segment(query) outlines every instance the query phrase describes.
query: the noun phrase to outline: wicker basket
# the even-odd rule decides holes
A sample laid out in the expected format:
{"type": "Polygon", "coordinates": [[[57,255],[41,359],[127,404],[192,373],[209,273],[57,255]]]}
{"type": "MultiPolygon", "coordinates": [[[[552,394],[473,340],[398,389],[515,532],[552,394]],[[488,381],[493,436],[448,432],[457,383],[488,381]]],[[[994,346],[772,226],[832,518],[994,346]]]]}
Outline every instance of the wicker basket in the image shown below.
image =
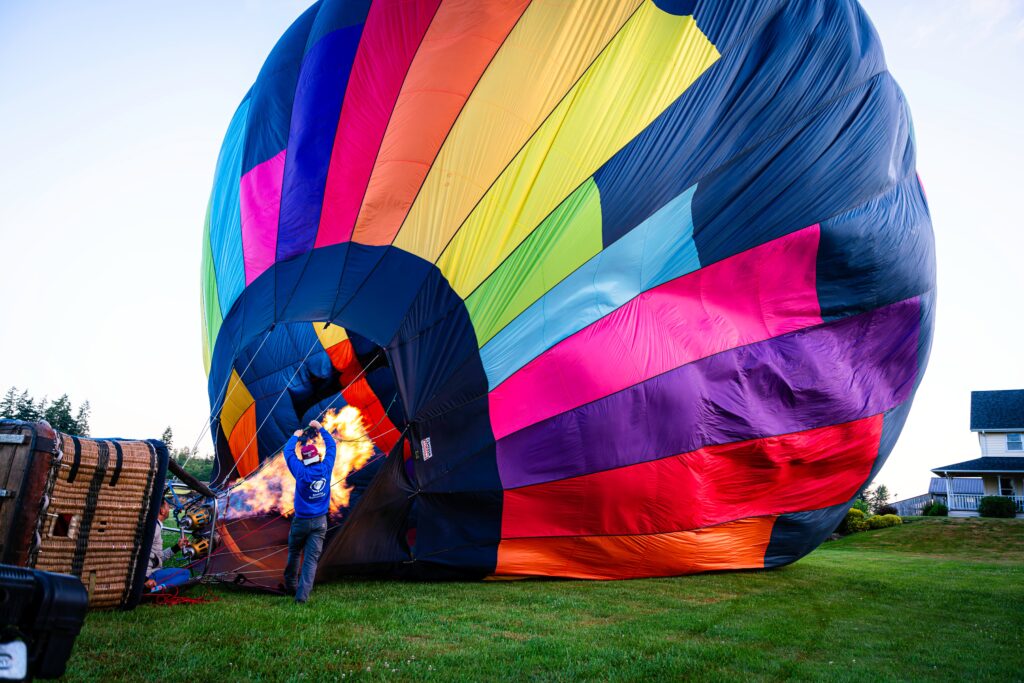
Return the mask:
{"type": "Polygon", "coordinates": [[[0,484],[10,493],[0,510],[0,538],[3,562],[78,576],[89,591],[90,607],[131,607],[139,602],[167,466],[168,453],[162,442],[113,439],[96,440],[54,432],[46,423],[0,421],[0,484]]]}

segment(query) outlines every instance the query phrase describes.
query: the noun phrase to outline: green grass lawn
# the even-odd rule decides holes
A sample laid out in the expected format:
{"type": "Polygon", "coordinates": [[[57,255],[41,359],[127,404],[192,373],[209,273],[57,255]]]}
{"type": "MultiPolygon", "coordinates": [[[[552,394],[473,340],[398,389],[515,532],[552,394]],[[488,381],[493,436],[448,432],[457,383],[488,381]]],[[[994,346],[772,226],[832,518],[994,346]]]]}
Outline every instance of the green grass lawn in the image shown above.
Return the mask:
{"type": "Polygon", "coordinates": [[[169,607],[147,605],[130,612],[90,613],[69,665],[67,680],[152,679],[198,681],[275,680],[497,680],[501,679],[692,680],[776,680],[790,678],[868,682],[888,680],[967,680],[1018,681],[1024,679],[1024,520],[927,519],[897,527],[861,533],[828,543],[798,563],[780,570],[613,582],[551,581],[456,583],[344,582],[318,586],[306,607],[279,597],[200,588],[191,594],[218,599],[211,604],[169,607]]]}

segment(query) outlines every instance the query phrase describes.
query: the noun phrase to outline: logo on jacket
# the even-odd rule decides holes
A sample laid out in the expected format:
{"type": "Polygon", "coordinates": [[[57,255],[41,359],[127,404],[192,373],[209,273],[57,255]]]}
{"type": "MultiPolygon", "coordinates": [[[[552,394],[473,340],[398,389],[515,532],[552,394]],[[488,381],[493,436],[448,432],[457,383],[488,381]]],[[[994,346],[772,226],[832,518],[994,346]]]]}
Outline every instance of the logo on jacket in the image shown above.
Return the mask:
{"type": "Polygon", "coordinates": [[[311,497],[318,497],[322,496],[327,484],[327,480],[323,477],[310,481],[309,486],[311,497]]]}

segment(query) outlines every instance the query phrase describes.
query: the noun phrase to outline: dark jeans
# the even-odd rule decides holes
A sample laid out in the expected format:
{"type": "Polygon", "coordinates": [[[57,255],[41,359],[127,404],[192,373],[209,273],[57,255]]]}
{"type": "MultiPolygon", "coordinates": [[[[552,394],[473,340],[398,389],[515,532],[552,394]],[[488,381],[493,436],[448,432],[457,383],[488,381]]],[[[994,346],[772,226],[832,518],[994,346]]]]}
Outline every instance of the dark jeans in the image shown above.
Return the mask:
{"type": "Polygon", "coordinates": [[[305,602],[308,598],[312,588],[327,528],[327,515],[311,518],[293,518],[288,538],[288,558],[284,579],[286,589],[296,591],[295,598],[297,602],[305,602]],[[304,555],[298,584],[296,584],[296,574],[298,570],[300,553],[304,555]]]}

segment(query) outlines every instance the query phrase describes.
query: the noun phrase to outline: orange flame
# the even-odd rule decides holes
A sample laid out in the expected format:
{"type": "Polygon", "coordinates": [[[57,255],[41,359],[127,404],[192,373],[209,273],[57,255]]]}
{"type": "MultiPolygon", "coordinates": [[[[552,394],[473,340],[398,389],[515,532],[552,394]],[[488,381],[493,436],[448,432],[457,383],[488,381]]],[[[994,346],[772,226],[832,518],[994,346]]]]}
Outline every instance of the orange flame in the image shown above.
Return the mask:
{"type": "MultiPolygon", "coordinates": [[[[282,452],[275,455],[251,476],[238,484],[229,491],[226,497],[223,519],[234,519],[253,515],[277,512],[288,518],[294,513],[294,478],[289,471],[282,452]]],[[[364,466],[374,454],[374,442],[369,438],[359,410],[352,406],[346,406],[339,410],[328,410],[321,423],[334,437],[336,445],[336,457],[332,472],[331,485],[330,514],[335,514],[342,508],[348,506],[352,489],[346,482],[348,475],[364,466]]],[[[322,455],[325,451],[323,438],[317,435],[315,444],[322,455]]]]}

